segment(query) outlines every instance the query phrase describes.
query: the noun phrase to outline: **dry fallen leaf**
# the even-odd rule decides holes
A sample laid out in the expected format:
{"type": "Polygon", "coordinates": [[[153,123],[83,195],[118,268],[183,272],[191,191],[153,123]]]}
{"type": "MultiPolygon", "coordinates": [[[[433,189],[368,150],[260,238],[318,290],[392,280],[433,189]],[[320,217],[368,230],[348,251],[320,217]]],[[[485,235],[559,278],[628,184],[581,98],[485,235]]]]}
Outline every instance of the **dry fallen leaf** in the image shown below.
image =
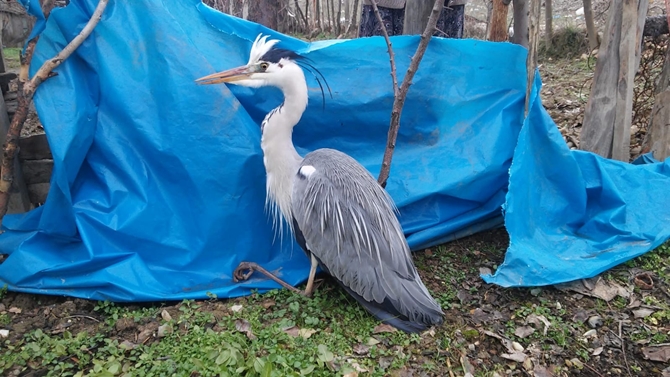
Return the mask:
{"type": "Polygon", "coordinates": [[[270,299],[263,301],[261,304],[262,307],[266,309],[270,308],[271,307],[276,305],[275,300],[271,299],[270,299]]]}
{"type": "Polygon", "coordinates": [[[283,331],[290,336],[296,337],[300,336],[300,329],[296,326],[290,326],[292,327],[284,328],[283,331]]]}
{"type": "Polygon", "coordinates": [[[250,323],[246,320],[242,319],[238,319],[235,323],[235,328],[236,326],[237,331],[245,333],[248,339],[252,340],[256,339],[256,337],[251,330],[251,328],[250,323]]]}
{"type": "Polygon", "coordinates": [[[551,323],[543,316],[542,315],[530,314],[531,315],[527,316],[525,320],[526,324],[532,324],[537,325],[539,326],[541,322],[544,325],[543,330],[543,335],[546,336],[547,334],[548,329],[551,325],[551,323]]]}
{"type": "Polygon", "coordinates": [[[241,305],[234,305],[229,309],[234,312],[238,312],[242,310],[243,308],[243,306],[241,305]]]}
{"type": "Polygon", "coordinates": [[[634,310],[633,309],[633,313],[635,317],[636,318],[645,318],[654,313],[654,310],[646,308],[640,308],[642,309],[634,310]]]}
{"type": "Polygon", "coordinates": [[[654,361],[667,362],[670,358],[670,345],[663,346],[649,347],[644,347],[641,349],[644,357],[646,359],[654,361]]]}
{"type": "Polygon", "coordinates": [[[369,346],[372,346],[380,343],[380,341],[373,337],[370,337],[367,342],[368,347],[369,346]]]}
{"type": "Polygon", "coordinates": [[[361,367],[361,365],[354,359],[347,359],[347,361],[357,372],[364,373],[369,372],[369,370],[365,368],[361,367]]]}
{"type": "Polygon", "coordinates": [[[369,346],[362,344],[356,344],[353,348],[353,352],[358,355],[365,355],[369,353],[369,346]]]}
{"type": "Polygon", "coordinates": [[[547,368],[541,365],[537,364],[534,367],[533,372],[535,377],[554,377],[554,373],[553,373],[547,368]]]}
{"type": "Polygon", "coordinates": [[[299,330],[299,336],[300,336],[305,339],[307,339],[316,332],[316,330],[308,328],[303,328],[299,330]]]}
{"type": "Polygon", "coordinates": [[[632,292],[613,281],[607,281],[599,277],[593,277],[595,278],[578,280],[567,283],[554,285],[556,288],[563,291],[568,290],[576,292],[581,294],[599,298],[609,302],[617,296],[628,298],[632,292]]]}
{"type": "Polygon", "coordinates": [[[22,311],[23,310],[17,307],[11,307],[8,311],[11,313],[17,314],[21,314],[22,311]]]}
{"type": "Polygon", "coordinates": [[[508,354],[504,353],[500,356],[506,359],[522,363],[526,361],[527,355],[520,351],[516,351],[508,354]]]}
{"type": "Polygon", "coordinates": [[[529,336],[535,332],[535,331],[536,330],[529,326],[524,326],[516,328],[514,335],[520,338],[525,338],[529,336]]]}
{"type": "Polygon", "coordinates": [[[373,333],[376,334],[390,332],[395,332],[398,330],[397,329],[390,325],[386,324],[380,324],[374,328],[373,333]]]}

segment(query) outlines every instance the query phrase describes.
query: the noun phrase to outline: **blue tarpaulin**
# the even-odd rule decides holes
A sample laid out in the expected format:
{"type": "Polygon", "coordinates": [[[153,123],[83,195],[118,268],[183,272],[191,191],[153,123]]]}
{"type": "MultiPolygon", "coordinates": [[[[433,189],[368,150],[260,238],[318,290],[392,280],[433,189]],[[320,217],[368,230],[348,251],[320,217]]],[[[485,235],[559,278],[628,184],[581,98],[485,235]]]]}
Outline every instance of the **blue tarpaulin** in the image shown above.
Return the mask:
{"type": "MultiPolygon", "coordinates": [[[[325,77],[333,93],[324,103],[317,81],[308,73],[309,107],[293,134],[300,154],[322,147],[336,148],[353,156],[376,175],[383,155],[393,97],[385,42],[381,37],[308,43],[214,11],[196,0],[144,1],[111,1],[94,33],[57,69],[58,75],[41,85],[34,100],[54,155],[54,169],[47,203],[28,213],[5,217],[0,252],[10,255],[0,266],[0,282],[7,284],[10,290],[118,301],[144,301],[206,297],[208,292],[227,298],[278,286],[260,277],[238,285],[230,274],[241,260],[256,261],[295,285],[307,279],[308,262],[291,237],[276,238],[265,210],[265,175],[260,147],[260,120],[283,99],[277,89],[195,85],[196,78],[246,63],[251,43],[261,31],[283,40],[280,45],[307,56],[325,77]]],[[[633,165],[603,159],[586,152],[570,152],[539,100],[540,81],[536,80],[529,116],[524,119],[526,49],[511,44],[433,38],[409,92],[387,189],[399,206],[401,222],[411,247],[416,250],[504,224],[512,240],[504,263],[488,281],[507,286],[545,285],[589,277],[655,247],[670,236],[670,194],[663,190],[670,182],[668,163],[633,165]]],[[[53,11],[41,35],[31,69],[32,73],[77,35],[95,9],[97,0],[72,0],[67,7],[53,11]]],[[[400,80],[419,41],[418,36],[393,37],[400,80]]],[[[38,11],[37,0],[22,0],[31,12],[38,11]]]]}

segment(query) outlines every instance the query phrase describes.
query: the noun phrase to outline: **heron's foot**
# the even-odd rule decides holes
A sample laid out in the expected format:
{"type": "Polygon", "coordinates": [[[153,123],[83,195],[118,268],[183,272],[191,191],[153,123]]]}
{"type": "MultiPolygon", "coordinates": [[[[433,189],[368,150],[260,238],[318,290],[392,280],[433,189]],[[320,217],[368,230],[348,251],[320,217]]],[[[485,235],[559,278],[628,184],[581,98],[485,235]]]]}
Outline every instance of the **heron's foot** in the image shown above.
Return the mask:
{"type": "Polygon", "coordinates": [[[244,281],[248,280],[250,276],[254,273],[254,267],[258,265],[252,262],[241,262],[238,266],[233,273],[233,278],[234,282],[244,281]]]}
{"type": "Polygon", "coordinates": [[[233,280],[236,282],[248,280],[251,275],[255,272],[261,273],[279,284],[285,288],[300,294],[304,294],[304,291],[299,290],[279,278],[259,265],[253,262],[241,262],[238,266],[233,273],[233,280]]]}

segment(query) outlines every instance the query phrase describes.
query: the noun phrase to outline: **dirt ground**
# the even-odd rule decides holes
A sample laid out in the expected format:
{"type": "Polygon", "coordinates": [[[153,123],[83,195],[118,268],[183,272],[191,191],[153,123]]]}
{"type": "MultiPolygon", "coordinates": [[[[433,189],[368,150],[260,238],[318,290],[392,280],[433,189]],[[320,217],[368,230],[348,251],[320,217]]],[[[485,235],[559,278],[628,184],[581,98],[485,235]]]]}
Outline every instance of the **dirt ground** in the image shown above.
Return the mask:
{"type": "MultiPolygon", "coordinates": [[[[493,269],[502,262],[508,239],[504,229],[496,229],[417,253],[416,262],[428,287],[441,302],[446,314],[446,322],[435,331],[447,334],[448,344],[439,336],[424,333],[419,342],[405,346],[401,352],[411,355],[407,364],[388,374],[396,376],[449,376],[452,368],[461,369],[454,375],[464,375],[464,371],[480,376],[670,376],[666,363],[646,359],[650,357],[668,358],[668,346],[645,349],[650,343],[663,344],[669,340],[670,296],[665,278],[670,271],[666,260],[670,250],[666,250],[657,258],[617,267],[601,278],[577,283],[571,289],[551,287],[531,289],[507,289],[484,283],[479,276],[481,269],[493,269]],[[439,356],[448,361],[430,369],[425,366],[439,356]],[[645,270],[644,266],[661,269],[645,270]]],[[[76,334],[85,332],[126,344],[149,344],[162,341],[156,335],[162,320],[158,310],[149,316],[137,319],[121,318],[109,325],[110,313],[100,309],[100,303],[81,299],[23,294],[8,292],[0,302],[0,312],[9,318],[2,328],[9,330],[6,344],[19,344],[26,335],[36,329],[53,336],[65,333],[76,334]]],[[[230,301],[206,300],[199,302],[199,311],[212,314],[214,331],[227,331],[216,326],[217,321],[230,315],[230,301]]],[[[184,303],[163,303],[160,308],[177,318],[184,303]]],[[[36,367],[20,374],[18,370],[7,375],[44,375],[47,371],[36,367]]],[[[320,289],[331,292],[340,289],[328,280],[320,289]]],[[[238,304],[249,305],[246,297],[231,301],[238,304]]],[[[278,310],[273,301],[265,310],[278,310]]],[[[129,309],[139,309],[144,305],[131,305],[129,309]]]]}

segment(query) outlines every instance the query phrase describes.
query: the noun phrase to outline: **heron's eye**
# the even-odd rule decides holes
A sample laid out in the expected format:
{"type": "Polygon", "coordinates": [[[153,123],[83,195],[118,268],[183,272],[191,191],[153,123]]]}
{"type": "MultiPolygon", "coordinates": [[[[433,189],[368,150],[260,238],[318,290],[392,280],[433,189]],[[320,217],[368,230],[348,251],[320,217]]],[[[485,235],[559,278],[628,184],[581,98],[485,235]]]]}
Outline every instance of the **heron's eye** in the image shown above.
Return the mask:
{"type": "Polygon", "coordinates": [[[262,71],[266,71],[268,69],[269,65],[268,63],[264,62],[260,64],[260,67],[262,71]]]}

